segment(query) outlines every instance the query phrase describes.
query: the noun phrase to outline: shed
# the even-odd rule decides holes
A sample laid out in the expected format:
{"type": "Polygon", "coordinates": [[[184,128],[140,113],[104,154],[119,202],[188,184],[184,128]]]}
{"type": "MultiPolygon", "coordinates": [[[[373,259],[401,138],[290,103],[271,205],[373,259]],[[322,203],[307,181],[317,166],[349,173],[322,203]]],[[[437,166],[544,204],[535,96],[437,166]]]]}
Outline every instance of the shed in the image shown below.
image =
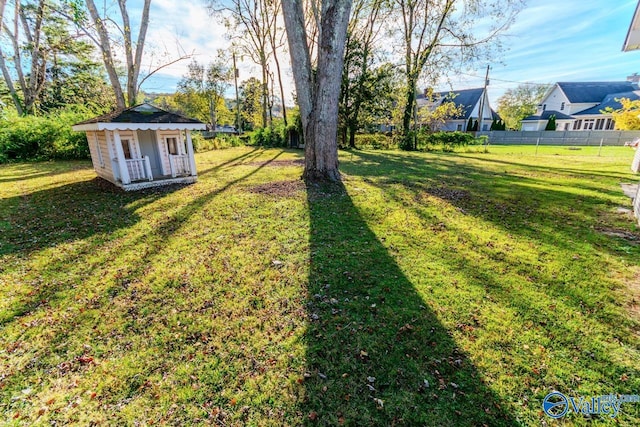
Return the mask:
{"type": "Polygon", "coordinates": [[[73,125],[72,130],[86,132],[93,165],[97,175],[128,191],[170,184],[196,182],[197,176],[191,130],[206,130],[206,125],[200,121],[162,110],[152,105],[144,103],[124,110],[120,110],[73,125]]]}

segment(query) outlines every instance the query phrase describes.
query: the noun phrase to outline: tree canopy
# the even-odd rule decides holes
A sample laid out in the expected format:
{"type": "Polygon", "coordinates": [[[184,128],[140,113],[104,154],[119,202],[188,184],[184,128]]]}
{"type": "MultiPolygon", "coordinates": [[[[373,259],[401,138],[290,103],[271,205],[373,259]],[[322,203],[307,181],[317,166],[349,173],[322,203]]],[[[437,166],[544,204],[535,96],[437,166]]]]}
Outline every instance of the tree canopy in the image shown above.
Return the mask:
{"type": "Polygon", "coordinates": [[[520,123],[522,119],[535,113],[538,105],[543,98],[550,86],[542,84],[521,84],[515,88],[507,90],[498,100],[498,113],[505,123],[506,128],[512,130],[516,130],[520,128],[520,123]]]}

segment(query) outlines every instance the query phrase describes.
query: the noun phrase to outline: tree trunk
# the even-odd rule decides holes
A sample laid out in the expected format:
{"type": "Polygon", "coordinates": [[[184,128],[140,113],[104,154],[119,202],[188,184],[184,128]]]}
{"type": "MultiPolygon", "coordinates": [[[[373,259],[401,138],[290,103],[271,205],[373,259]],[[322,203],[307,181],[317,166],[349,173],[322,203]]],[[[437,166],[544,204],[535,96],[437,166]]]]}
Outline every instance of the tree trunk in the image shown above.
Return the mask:
{"type": "Polygon", "coordinates": [[[305,167],[303,178],[310,181],[319,180],[339,181],[340,177],[338,168],[337,131],[338,115],[338,105],[342,73],[344,48],[351,4],[351,0],[326,0],[322,2],[321,24],[318,57],[317,75],[315,81],[312,77],[311,63],[304,18],[303,0],[283,1],[283,10],[292,61],[294,77],[301,114],[305,143],[305,167]]]}
{"type": "Polygon", "coordinates": [[[108,32],[93,0],[85,0],[89,12],[99,37],[99,41],[98,48],[100,49],[105,67],[112,87],[115,95],[117,107],[120,109],[124,109],[126,105],[125,99],[116,69],[112,54],[110,41],[108,32]]]}
{"type": "MultiPolygon", "coordinates": [[[[21,101],[13,84],[13,81],[6,63],[4,59],[5,55],[0,45],[0,67],[2,71],[5,82],[7,85],[10,94],[16,108],[17,113],[21,116],[25,113],[21,101]]],[[[0,0],[0,35],[4,30],[4,13],[6,2],[5,0],[0,0]]]]}

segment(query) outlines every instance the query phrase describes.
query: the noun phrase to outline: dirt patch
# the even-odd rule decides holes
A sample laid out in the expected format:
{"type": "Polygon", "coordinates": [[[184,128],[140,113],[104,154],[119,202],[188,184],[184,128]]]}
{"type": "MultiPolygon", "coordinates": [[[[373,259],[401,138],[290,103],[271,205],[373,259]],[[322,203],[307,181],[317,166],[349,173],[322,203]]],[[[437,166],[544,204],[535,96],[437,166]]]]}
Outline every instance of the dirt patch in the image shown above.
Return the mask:
{"type": "Polygon", "coordinates": [[[470,200],[470,195],[467,190],[451,188],[447,187],[431,187],[426,190],[427,193],[431,195],[456,204],[460,202],[470,200]]]}
{"type": "Polygon", "coordinates": [[[242,163],[239,165],[254,166],[260,166],[279,167],[302,166],[304,166],[304,159],[293,159],[291,160],[277,160],[258,162],[254,162],[242,163]]]}
{"type": "Polygon", "coordinates": [[[597,230],[603,234],[610,237],[615,237],[623,239],[630,243],[634,245],[640,244],[640,235],[635,234],[635,233],[623,230],[605,228],[601,228],[597,230]]]}
{"type": "Polygon", "coordinates": [[[249,188],[249,192],[256,194],[261,194],[269,196],[281,198],[288,197],[296,197],[305,187],[303,180],[288,180],[286,181],[277,181],[254,186],[249,188]]]}

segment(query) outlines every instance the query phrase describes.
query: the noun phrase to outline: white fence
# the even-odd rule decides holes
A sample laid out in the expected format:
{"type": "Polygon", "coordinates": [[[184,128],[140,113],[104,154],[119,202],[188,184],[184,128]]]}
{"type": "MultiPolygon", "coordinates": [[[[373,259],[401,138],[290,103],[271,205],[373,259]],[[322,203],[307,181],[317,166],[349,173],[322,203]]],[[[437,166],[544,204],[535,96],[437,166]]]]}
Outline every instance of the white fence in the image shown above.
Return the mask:
{"type": "Polygon", "coordinates": [[[539,145],[572,146],[622,146],[627,142],[640,138],[640,131],[490,131],[488,132],[476,132],[477,136],[485,135],[488,136],[490,144],[501,145],[539,145]]]}

